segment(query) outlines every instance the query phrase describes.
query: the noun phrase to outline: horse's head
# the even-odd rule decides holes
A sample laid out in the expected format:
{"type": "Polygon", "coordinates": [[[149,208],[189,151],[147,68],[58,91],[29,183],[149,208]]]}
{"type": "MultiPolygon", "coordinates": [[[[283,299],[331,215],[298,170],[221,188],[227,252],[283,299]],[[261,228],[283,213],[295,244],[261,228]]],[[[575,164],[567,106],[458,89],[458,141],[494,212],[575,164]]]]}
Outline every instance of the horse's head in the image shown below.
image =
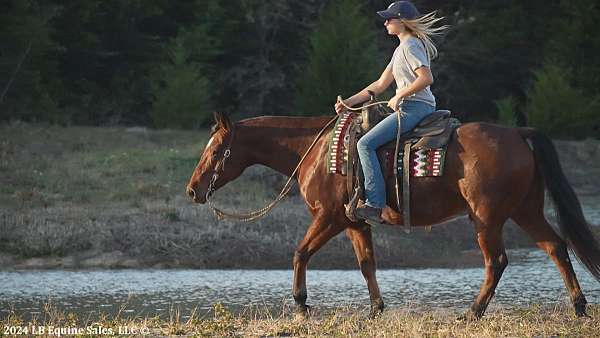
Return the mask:
{"type": "Polygon", "coordinates": [[[205,203],[207,199],[207,192],[213,192],[228,182],[238,177],[246,167],[245,162],[246,154],[237,147],[233,147],[237,144],[234,126],[226,115],[221,113],[215,113],[214,116],[216,123],[212,129],[209,140],[191,177],[187,186],[187,194],[197,203],[205,203]]]}

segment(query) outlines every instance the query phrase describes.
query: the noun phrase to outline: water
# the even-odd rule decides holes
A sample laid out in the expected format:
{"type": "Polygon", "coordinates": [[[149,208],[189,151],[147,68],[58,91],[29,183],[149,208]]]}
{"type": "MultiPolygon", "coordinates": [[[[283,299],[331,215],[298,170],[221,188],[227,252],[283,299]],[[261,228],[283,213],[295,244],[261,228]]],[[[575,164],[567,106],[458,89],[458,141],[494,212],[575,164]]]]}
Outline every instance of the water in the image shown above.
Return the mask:
{"type": "MultiPolygon", "coordinates": [[[[141,270],[41,271],[22,271],[0,272],[0,316],[5,317],[11,309],[24,317],[43,313],[44,304],[49,301],[63,311],[92,316],[102,313],[116,313],[121,308],[124,315],[150,316],[167,315],[171,309],[179,309],[184,319],[194,307],[204,313],[218,301],[237,311],[249,305],[280,307],[284,304],[291,304],[292,270],[154,270],[141,270]]],[[[476,297],[483,278],[483,268],[445,269],[440,268],[430,269],[399,269],[378,271],[378,281],[387,306],[413,306],[437,308],[466,309],[476,297]]],[[[526,305],[532,303],[553,304],[569,302],[560,273],[541,250],[509,250],[509,265],[502,278],[492,304],[501,306],[526,305]]],[[[309,270],[307,277],[308,303],[323,309],[348,305],[363,308],[369,304],[368,292],[362,276],[358,270],[309,270]]],[[[573,259],[582,289],[590,303],[600,303],[600,284],[573,259]]]]}

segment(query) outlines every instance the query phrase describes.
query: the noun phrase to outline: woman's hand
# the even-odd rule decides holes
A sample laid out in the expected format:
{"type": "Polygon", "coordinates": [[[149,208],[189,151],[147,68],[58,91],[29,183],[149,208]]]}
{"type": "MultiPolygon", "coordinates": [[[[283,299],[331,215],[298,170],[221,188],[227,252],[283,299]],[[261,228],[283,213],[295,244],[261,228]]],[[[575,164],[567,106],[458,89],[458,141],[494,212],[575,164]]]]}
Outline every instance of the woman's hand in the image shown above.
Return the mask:
{"type": "Polygon", "coordinates": [[[337,101],[334,106],[334,108],[336,112],[338,115],[346,111],[346,107],[344,105],[346,102],[341,99],[342,98],[338,96],[337,101]]]}
{"type": "Polygon", "coordinates": [[[389,100],[387,106],[395,111],[399,110],[398,109],[398,102],[404,98],[400,95],[397,94],[389,100]]]}

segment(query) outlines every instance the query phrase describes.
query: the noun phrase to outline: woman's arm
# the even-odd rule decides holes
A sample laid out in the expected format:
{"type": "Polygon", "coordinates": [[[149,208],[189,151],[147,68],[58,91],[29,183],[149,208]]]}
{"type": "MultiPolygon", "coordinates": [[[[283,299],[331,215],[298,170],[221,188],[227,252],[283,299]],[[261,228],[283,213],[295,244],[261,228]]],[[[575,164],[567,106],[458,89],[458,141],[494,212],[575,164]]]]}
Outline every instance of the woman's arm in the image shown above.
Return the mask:
{"type": "Polygon", "coordinates": [[[378,95],[385,91],[390,85],[394,79],[391,67],[387,67],[382,73],[379,79],[372,83],[362,90],[356,94],[349,98],[343,101],[348,105],[353,106],[369,100],[369,95],[368,91],[371,91],[378,95]]]}
{"type": "Polygon", "coordinates": [[[430,68],[425,66],[421,66],[415,70],[417,77],[410,85],[403,88],[397,90],[396,94],[389,102],[387,106],[397,111],[398,102],[404,98],[424,89],[430,85],[434,82],[432,74],[430,68]]]}
{"type": "Polygon", "coordinates": [[[418,75],[414,82],[410,85],[399,90],[396,95],[399,95],[401,98],[409,96],[424,89],[430,85],[434,82],[432,74],[430,68],[425,66],[423,66],[416,69],[415,72],[418,75]]]}
{"type": "MultiPolygon", "coordinates": [[[[386,90],[394,80],[391,67],[386,67],[379,79],[369,85],[368,86],[351,97],[342,101],[349,106],[353,106],[369,100],[369,95],[368,91],[373,91],[376,95],[380,94],[386,90]]],[[[335,104],[335,109],[337,113],[339,113],[344,110],[343,105],[339,102],[335,104]]]]}

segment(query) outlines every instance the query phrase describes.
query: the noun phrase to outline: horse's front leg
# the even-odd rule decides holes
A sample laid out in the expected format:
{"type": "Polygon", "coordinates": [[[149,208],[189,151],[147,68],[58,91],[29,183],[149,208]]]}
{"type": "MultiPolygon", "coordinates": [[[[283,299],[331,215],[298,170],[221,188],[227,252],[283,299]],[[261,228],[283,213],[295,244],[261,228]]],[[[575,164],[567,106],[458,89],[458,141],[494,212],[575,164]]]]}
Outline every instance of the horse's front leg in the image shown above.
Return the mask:
{"type": "Polygon", "coordinates": [[[330,239],[339,233],[344,229],[343,226],[339,226],[332,223],[330,218],[320,213],[316,214],[303,239],[297,247],[293,260],[294,272],[293,291],[293,295],[296,305],[296,313],[303,316],[307,315],[309,307],[306,304],[307,295],[306,282],[306,270],[307,264],[311,256],[317,251],[330,239]]]}
{"type": "Polygon", "coordinates": [[[357,226],[350,227],[346,229],[346,233],[352,242],[355,254],[357,258],[360,269],[366,281],[370,297],[371,305],[370,317],[374,318],[381,314],[384,308],[384,303],[381,296],[377,280],[376,279],[376,266],[375,255],[373,249],[371,229],[365,222],[357,226]]]}

